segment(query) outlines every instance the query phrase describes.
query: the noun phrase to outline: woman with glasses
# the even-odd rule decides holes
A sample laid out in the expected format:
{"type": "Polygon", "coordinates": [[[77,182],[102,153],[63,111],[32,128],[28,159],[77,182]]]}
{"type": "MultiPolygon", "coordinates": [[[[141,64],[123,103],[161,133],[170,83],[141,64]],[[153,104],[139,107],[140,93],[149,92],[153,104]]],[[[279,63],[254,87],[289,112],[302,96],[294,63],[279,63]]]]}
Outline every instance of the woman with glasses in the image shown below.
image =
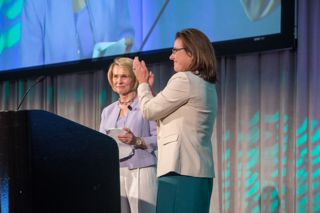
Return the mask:
{"type": "Polygon", "coordinates": [[[211,194],[213,185],[214,169],[212,147],[211,140],[215,121],[217,114],[218,101],[215,84],[217,80],[217,73],[215,53],[209,40],[205,34],[196,29],[186,29],[176,33],[174,45],[170,59],[173,63],[173,67],[176,73],[171,77],[166,86],[160,93],[154,97],[147,80],[154,77],[149,75],[148,70],[144,61],[139,61],[138,56],[134,60],[133,67],[137,79],[139,83],[138,92],[140,107],[144,117],[149,120],[154,120],[158,121],[158,163],[157,168],[158,184],[157,213],[172,212],[209,212],[211,194]]]}

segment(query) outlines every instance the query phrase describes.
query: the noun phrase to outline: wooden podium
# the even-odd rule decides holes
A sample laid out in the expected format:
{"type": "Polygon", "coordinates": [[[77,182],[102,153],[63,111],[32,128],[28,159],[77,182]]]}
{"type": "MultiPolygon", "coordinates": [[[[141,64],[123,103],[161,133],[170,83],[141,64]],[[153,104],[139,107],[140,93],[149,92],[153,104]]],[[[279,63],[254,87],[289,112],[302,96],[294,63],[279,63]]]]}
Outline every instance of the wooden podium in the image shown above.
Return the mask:
{"type": "Polygon", "coordinates": [[[119,160],[118,155],[118,148],[116,142],[111,138],[98,132],[66,119],[51,113],[40,110],[30,110],[28,111],[16,111],[0,112],[0,211],[29,213],[68,212],[114,212],[120,212],[119,160]]]}

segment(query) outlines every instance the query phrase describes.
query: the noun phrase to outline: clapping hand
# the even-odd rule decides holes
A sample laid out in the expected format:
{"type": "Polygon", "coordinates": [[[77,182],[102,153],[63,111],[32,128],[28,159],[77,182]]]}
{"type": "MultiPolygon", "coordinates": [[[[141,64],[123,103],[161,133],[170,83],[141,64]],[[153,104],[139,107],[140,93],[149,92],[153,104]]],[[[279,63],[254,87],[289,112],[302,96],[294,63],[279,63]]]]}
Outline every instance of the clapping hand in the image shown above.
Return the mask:
{"type": "MultiPolygon", "coordinates": [[[[136,56],[133,61],[133,70],[136,77],[139,83],[149,83],[149,73],[145,63],[143,60],[139,61],[139,58],[136,56]]],[[[151,83],[153,84],[153,79],[150,79],[151,83]]]]}

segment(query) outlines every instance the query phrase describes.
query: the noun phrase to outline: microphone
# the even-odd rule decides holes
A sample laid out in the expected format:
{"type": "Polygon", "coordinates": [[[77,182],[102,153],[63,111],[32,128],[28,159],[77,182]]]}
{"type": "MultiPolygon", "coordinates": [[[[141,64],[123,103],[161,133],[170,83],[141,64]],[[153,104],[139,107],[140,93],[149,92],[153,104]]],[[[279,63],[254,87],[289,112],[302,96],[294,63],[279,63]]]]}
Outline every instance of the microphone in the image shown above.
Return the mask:
{"type": "Polygon", "coordinates": [[[162,15],[162,14],[166,8],[168,3],[169,3],[169,0],[166,0],[161,9],[158,15],[152,25],[146,36],[143,41],[139,49],[139,52],[141,52],[144,46],[148,40],[154,28],[162,15]]]}
{"type": "Polygon", "coordinates": [[[39,77],[35,80],[35,81],[27,90],[19,103],[19,105],[17,107],[17,111],[19,110],[27,95],[32,88],[36,85],[42,81],[47,77],[45,76],[41,76],[39,77]]]}
{"type": "Polygon", "coordinates": [[[132,111],[132,107],[129,105],[128,104],[128,108],[131,112],[132,111]]]}

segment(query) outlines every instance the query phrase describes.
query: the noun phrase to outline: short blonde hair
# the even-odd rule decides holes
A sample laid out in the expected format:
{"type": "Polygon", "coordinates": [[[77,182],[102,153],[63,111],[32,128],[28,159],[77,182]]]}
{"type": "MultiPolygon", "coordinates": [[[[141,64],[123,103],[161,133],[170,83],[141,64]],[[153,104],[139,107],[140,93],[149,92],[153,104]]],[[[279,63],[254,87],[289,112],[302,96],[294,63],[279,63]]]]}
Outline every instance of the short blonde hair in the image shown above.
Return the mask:
{"type": "Polygon", "coordinates": [[[122,58],[115,58],[113,62],[109,67],[107,75],[108,81],[111,87],[113,88],[113,80],[112,82],[113,76],[113,71],[115,66],[119,66],[126,69],[128,72],[129,77],[133,80],[133,86],[132,91],[136,91],[139,84],[139,83],[136,78],[133,71],[133,59],[125,57],[120,57],[122,58]]]}

